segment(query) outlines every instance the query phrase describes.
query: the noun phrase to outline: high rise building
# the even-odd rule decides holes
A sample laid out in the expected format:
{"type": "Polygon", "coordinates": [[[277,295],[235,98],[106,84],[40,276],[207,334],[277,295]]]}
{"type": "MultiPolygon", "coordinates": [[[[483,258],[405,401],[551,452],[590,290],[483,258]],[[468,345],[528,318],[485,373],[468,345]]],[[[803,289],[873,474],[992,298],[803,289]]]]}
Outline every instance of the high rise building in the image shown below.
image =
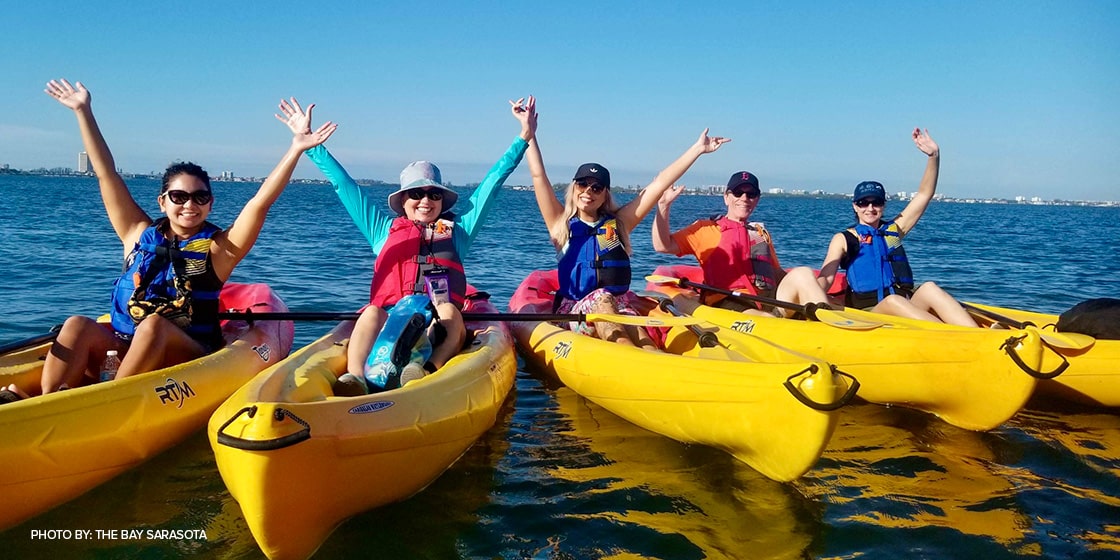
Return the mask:
{"type": "Polygon", "coordinates": [[[83,151],[78,153],[78,162],[77,169],[78,173],[85,174],[90,172],[89,167],[89,158],[87,153],[83,151]]]}

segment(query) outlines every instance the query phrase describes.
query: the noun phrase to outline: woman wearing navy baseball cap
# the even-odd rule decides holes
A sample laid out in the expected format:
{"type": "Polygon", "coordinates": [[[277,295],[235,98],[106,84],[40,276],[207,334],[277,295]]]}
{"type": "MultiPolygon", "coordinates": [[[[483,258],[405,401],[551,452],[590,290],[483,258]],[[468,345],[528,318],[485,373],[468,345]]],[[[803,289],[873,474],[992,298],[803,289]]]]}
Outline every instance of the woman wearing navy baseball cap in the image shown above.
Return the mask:
{"type": "Polygon", "coordinates": [[[916,128],[911,134],[916,147],[928,156],[927,165],[917,193],[898,216],[889,220],[883,218],[886,201],[885,188],[877,181],[863,181],[855,187],[852,206],[858,221],[855,225],[833,236],[820,271],[820,278],[824,286],[831,286],[838,269],[845,268],[847,281],[845,305],[897,316],[936,321],[965,326],[977,326],[966,310],[949,294],[932,282],[925,282],[915,289],[913,277],[901,240],[909,233],[921,217],[935,194],[939,171],[939,147],[926,131],[916,128]]]}

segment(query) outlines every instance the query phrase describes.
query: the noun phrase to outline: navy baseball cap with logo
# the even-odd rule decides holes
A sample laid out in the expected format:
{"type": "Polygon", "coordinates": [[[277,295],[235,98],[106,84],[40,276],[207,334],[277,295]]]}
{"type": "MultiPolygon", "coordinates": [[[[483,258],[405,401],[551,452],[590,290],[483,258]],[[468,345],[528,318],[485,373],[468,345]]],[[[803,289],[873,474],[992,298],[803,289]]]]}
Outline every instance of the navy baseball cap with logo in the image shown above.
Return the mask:
{"type": "Polygon", "coordinates": [[[733,174],[727,182],[727,191],[746,191],[749,193],[760,194],[760,186],[757,177],[751,173],[746,171],[740,171],[733,174]]]}
{"type": "Polygon", "coordinates": [[[879,202],[885,202],[886,198],[885,188],[879,182],[873,181],[865,181],[858,184],[854,191],[852,202],[857,202],[863,199],[869,198],[879,202]]]}
{"type": "Polygon", "coordinates": [[[582,179],[595,179],[601,185],[606,188],[610,188],[610,175],[608,169],[597,163],[585,163],[579,167],[573,178],[573,181],[578,181],[582,179]]]}

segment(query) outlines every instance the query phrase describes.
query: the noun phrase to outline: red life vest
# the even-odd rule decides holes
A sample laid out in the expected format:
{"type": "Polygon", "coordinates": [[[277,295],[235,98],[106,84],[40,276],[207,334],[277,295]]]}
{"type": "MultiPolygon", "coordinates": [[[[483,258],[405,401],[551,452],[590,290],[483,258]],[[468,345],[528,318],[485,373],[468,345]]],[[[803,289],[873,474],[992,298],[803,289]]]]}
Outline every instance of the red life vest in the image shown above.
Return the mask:
{"type": "MultiPolygon", "coordinates": [[[[704,273],[705,283],[721,288],[748,292],[757,296],[761,291],[766,295],[771,295],[777,287],[777,278],[776,271],[779,265],[769,234],[761,223],[750,224],[763,239],[764,243],[752,243],[747,225],[723,216],[713,221],[720,229],[720,244],[699,263],[704,273]]],[[[716,302],[724,296],[719,296],[711,299],[716,302]]]]}
{"type": "Polygon", "coordinates": [[[460,257],[453,242],[454,222],[446,219],[439,219],[429,224],[414,222],[402,216],[392,220],[389,234],[375,262],[370,291],[370,303],[382,307],[394,305],[406,295],[426,293],[424,273],[436,268],[445,268],[448,279],[450,299],[456,306],[461,308],[465,300],[467,281],[460,257]]]}

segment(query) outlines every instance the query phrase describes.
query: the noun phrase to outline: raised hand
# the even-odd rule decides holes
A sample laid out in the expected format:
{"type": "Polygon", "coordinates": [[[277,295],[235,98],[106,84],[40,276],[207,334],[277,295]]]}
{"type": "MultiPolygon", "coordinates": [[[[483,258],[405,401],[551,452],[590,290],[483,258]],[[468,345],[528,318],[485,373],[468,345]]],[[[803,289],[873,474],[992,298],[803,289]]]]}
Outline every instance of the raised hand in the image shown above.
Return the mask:
{"type": "Polygon", "coordinates": [[[709,128],[705,128],[695,144],[700,147],[703,153],[711,153],[715,151],[725,143],[730,142],[731,138],[717,137],[708,137],[709,128]]]}
{"type": "Polygon", "coordinates": [[[294,97],[290,97],[290,101],[282,99],[278,106],[283,116],[279,114],[273,114],[277,119],[285,123],[295,135],[311,133],[311,114],[315,104],[310,104],[305,112],[294,97]]]}
{"type": "Polygon", "coordinates": [[[511,113],[522,124],[522,131],[520,135],[524,140],[529,141],[535,137],[535,132],[537,128],[537,114],[535,110],[535,98],[531,94],[526,102],[526,98],[520,98],[516,101],[509,101],[511,108],[511,113]]]}
{"type": "Polygon", "coordinates": [[[686,187],[683,185],[672,185],[669,189],[664,192],[659,200],[659,206],[666,208],[670,206],[683,192],[686,187]]]}
{"type": "Polygon", "coordinates": [[[930,157],[939,157],[939,145],[929,136],[928,129],[924,130],[919,128],[915,128],[912,133],[913,140],[918,149],[930,157]]]}
{"type": "Polygon", "coordinates": [[[91,99],[90,93],[81,82],[76,82],[76,86],[72,86],[68,81],[64,79],[52,80],[47,83],[45,93],[53,97],[66,107],[76,110],[90,105],[91,99]]]}

